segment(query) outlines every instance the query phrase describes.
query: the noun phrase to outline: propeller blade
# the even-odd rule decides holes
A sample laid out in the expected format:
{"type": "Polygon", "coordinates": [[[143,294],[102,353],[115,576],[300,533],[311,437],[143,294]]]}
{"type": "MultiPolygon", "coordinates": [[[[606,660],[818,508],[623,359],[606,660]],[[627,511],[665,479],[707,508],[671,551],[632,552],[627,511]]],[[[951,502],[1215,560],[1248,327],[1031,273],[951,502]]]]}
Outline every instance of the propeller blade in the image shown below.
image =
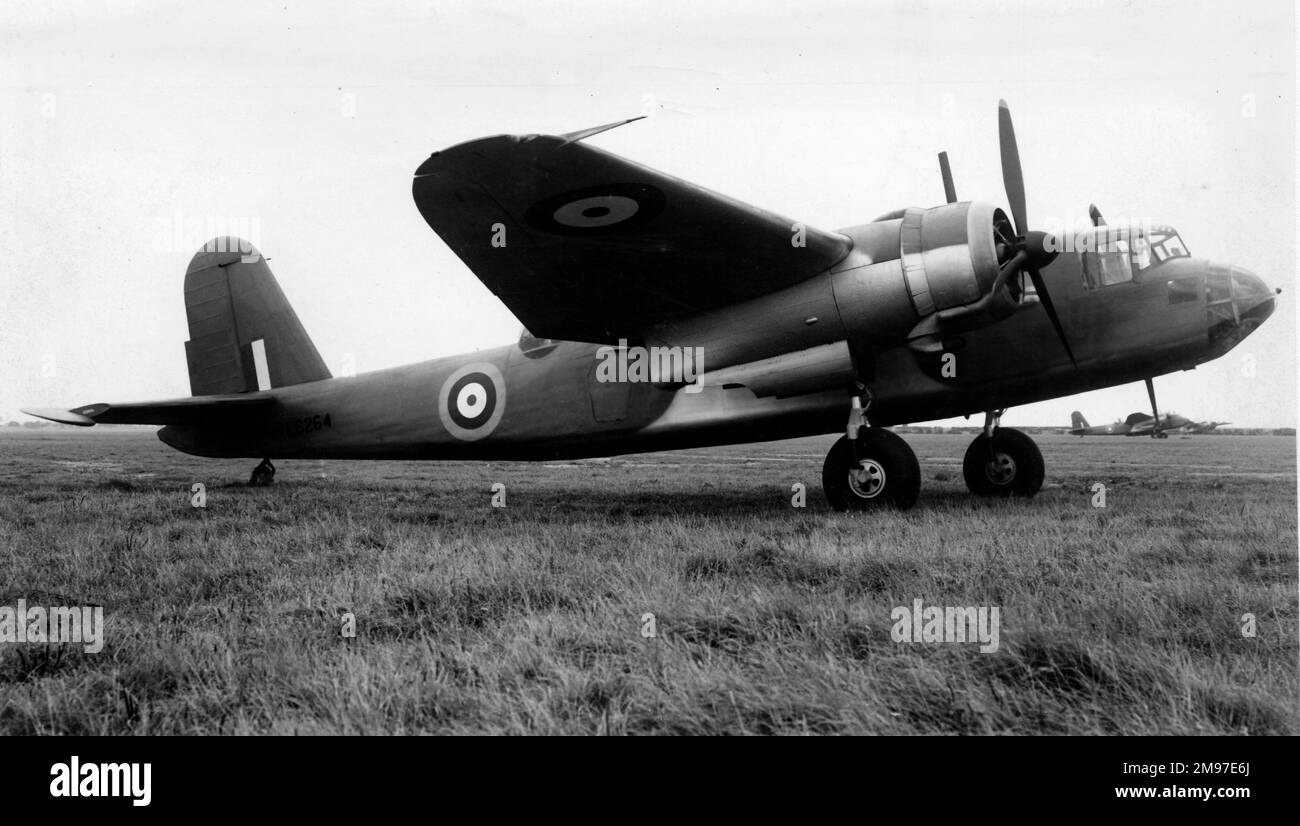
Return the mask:
{"type": "Polygon", "coordinates": [[[1027,268],[1040,302],[1047,313],[1052,324],[1072,364],[1077,368],[1077,363],[1070,347],[1066,336],[1047,289],[1046,285],[1038,269],[1034,268],[1027,268]]]}
{"type": "Polygon", "coordinates": [[[1101,213],[1094,203],[1089,205],[1089,215],[1095,228],[1106,225],[1101,213]]]}
{"type": "Polygon", "coordinates": [[[957,196],[947,154],[946,152],[940,152],[938,156],[944,188],[947,203],[951,204],[957,202],[957,196]]]}
{"type": "Polygon", "coordinates": [[[1017,234],[1024,235],[1027,229],[1024,185],[1018,149],[1009,108],[1005,100],[999,100],[999,132],[1002,168],[1004,184],[1017,234]]]}

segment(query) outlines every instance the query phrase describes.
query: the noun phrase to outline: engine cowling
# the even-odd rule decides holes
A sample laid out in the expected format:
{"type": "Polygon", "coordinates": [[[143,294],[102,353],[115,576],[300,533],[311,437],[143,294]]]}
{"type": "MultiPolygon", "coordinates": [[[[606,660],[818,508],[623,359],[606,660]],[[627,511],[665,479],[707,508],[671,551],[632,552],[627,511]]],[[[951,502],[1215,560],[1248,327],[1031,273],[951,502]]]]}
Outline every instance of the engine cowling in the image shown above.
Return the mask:
{"type": "Polygon", "coordinates": [[[918,315],[924,316],[936,311],[953,309],[974,303],[994,288],[998,273],[999,259],[995,241],[997,222],[1010,226],[1002,211],[982,202],[964,202],[927,209],[909,208],[899,223],[899,256],[918,315]]]}
{"type": "Polygon", "coordinates": [[[1014,230],[1004,211],[984,202],[961,202],[930,208],[909,208],[901,211],[901,216],[849,230],[855,241],[854,261],[846,261],[833,276],[833,286],[841,316],[852,338],[869,345],[896,343],[900,335],[926,350],[941,345],[941,336],[990,324],[1015,312],[1019,302],[1019,282],[1001,273],[1001,267],[1013,254],[1014,230]]]}

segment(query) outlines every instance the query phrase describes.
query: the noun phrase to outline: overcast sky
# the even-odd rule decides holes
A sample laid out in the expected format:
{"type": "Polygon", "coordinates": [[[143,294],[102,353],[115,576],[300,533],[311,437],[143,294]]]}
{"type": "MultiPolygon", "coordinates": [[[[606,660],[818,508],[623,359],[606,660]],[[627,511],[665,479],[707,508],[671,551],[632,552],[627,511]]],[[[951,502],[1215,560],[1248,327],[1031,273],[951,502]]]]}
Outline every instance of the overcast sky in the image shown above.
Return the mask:
{"type": "MultiPolygon", "coordinates": [[[[655,117],[591,139],[602,148],[815,226],[831,229],[862,223],[896,207],[943,202],[934,153],[949,150],[960,197],[1002,202],[995,104],[1006,97],[1015,116],[1032,222],[1084,220],[1091,200],[1109,217],[1138,216],[1177,226],[1193,255],[1242,265],[1284,290],[1274,317],[1230,355],[1194,371],[1156,380],[1162,408],[1246,426],[1293,426],[1296,418],[1295,23],[1291,0],[1275,2],[690,2],[288,3],[282,2],[6,4],[0,12],[0,420],[20,418],[18,408],[188,396],[182,280],[199,224],[228,221],[247,227],[331,369],[364,371],[499,345],[515,339],[519,323],[426,226],[411,200],[411,173],[429,153],[464,140],[497,133],[566,132],[651,111],[655,117]]],[[[1138,383],[1012,410],[1006,423],[1066,425],[1074,408],[1099,424],[1148,407],[1138,383]]]]}

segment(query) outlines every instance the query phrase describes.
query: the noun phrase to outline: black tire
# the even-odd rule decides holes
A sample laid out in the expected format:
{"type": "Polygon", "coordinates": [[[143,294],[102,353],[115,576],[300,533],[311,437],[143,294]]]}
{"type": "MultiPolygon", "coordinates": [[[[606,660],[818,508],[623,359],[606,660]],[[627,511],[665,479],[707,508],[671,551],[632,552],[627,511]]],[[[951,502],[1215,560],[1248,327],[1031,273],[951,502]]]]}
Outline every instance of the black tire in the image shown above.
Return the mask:
{"type": "Polygon", "coordinates": [[[837,511],[864,510],[882,507],[892,507],[902,510],[911,508],[919,497],[921,478],[919,464],[913,451],[902,438],[890,431],[879,428],[864,428],[858,434],[858,462],[854,461],[852,446],[846,436],[842,437],[833,445],[824,462],[822,479],[824,492],[830,506],[837,511]]]}
{"type": "Polygon", "coordinates": [[[268,486],[274,483],[275,467],[269,460],[263,460],[253,471],[249,480],[249,486],[268,486]]]}
{"type": "Polygon", "coordinates": [[[995,497],[1033,497],[1041,488],[1045,474],[1044,460],[1035,442],[1023,432],[1008,428],[996,428],[993,438],[991,451],[988,437],[982,433],[970,444],[963,461],[963,473],[968,490],[977,495],[995,497]]]}

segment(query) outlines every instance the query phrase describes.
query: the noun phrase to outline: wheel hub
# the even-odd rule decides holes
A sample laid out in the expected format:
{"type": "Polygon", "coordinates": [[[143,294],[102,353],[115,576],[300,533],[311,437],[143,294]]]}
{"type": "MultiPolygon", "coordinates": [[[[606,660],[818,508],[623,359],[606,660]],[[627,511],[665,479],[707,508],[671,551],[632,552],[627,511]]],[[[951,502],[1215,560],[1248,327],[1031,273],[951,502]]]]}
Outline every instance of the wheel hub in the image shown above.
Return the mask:
{"type": "Polygon", "coordinates": [[[1010,455],[997,451],[990,460],[985,463],[985,473],[988,480],[996,485],[1008,485],[1016,476],[1016,463],[1010,455]]]}
{"type": "Polygon", "coordinates": [[[871,499],[879,495],[885,487],[886,474],[882,465],[873,459],[861,459],[856,468],[850,468],[848,475],[849,486],[853,493],[860,498],[871,499]]]}

